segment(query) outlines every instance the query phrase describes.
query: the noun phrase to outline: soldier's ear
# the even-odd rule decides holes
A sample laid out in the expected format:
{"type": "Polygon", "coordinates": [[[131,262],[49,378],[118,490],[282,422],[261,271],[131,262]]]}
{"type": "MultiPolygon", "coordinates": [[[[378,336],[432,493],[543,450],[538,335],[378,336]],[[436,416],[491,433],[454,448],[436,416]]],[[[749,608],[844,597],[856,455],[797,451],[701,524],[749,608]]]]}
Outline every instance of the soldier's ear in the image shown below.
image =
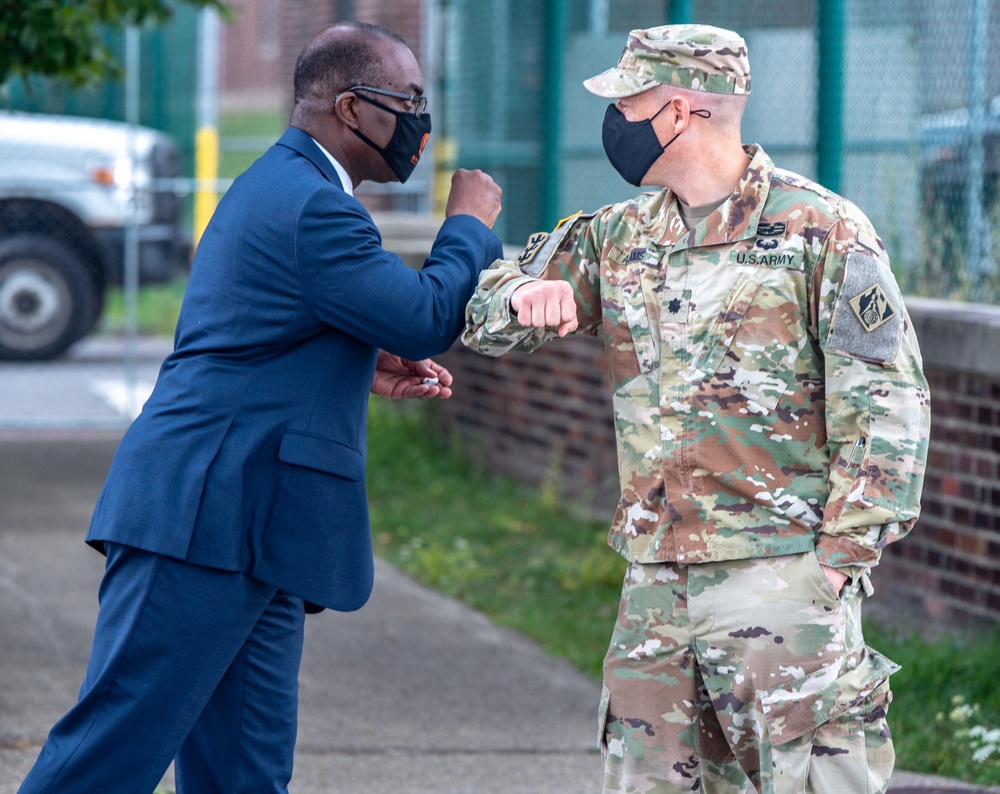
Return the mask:
{"type": "Polygon", "coordinates": [[[684,129],[690,123],[691,109],[690,103],[686,97],[679,95],[675,95],[671,100],[671,108],[675,122],[675,128],[678,132],[684,129]]]}
{"type": "Polygon", "coordinates": [[[665,97],[665,101],[661,108],[655,115],[656,120],[662,118],[667,126],[670,134],[676,134],[682,131],[690,113],[690,107],[687,102],[687,100],[676,93],[673,97],[665,97]]]}

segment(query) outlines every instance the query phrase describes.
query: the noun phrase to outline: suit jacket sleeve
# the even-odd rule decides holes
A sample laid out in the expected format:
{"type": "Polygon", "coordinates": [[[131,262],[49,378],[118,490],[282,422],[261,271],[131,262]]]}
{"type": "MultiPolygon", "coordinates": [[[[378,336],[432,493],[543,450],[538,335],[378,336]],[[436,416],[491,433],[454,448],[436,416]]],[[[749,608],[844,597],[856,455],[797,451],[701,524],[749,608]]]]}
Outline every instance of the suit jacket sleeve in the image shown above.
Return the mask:
{"type": "Polygon", "coordinates": [[[359,203],[345,200],[331,189],[313,193],[300,209],[294,246],[297,270],[305,299],[320,320],[355,337],[409,360],[419,360],[446,351],[464,327],[464,309],[473,291],[480,271],[502,255],[501,242],[483,223],[463,214],[446,219],[420,272],[407,267],[398,256],[382,248],[380,236],[369,215],[359,203]]]}

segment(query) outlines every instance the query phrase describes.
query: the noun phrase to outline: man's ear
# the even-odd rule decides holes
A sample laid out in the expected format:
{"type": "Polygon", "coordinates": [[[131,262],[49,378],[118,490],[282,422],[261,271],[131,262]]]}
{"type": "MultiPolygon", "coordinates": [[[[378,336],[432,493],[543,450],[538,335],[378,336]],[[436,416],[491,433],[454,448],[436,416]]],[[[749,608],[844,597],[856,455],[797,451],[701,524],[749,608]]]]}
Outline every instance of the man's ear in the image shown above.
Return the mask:
{"type": "Polygon", "coordinates": [[[670,119],[673,124],[674,132],[679,133],[687,127],[690,119],[690,104],[685,96],[677,94],[672,97],[669,103],[670,107],[664,114],[668,114],[670,119]]]}
{"type": "Polygon", "coordinates": [[[353,129],[357,129],[359,125],[357,113],[357,99],[356,95],[350,92],[344,92],[337,96],[333,106],[332,113],[344,124],[353,129]]]}

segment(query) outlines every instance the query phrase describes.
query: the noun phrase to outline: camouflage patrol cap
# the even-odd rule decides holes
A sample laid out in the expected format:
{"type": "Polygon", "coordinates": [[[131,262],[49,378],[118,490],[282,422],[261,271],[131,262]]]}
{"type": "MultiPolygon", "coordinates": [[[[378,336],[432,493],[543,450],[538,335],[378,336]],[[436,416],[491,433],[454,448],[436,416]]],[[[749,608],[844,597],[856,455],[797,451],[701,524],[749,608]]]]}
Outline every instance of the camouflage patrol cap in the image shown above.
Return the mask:
{"type": "Polygon", "coordinates": [[[744,39],[732,31],[705,25],[668,25],[642,30],[632,30],[617,66],[584,81],[584,86],[594,94],[609,98],[632,96],[660,84],[721,94],[748,94],[750,90],[750,75],[747,48],[744,39]]]}

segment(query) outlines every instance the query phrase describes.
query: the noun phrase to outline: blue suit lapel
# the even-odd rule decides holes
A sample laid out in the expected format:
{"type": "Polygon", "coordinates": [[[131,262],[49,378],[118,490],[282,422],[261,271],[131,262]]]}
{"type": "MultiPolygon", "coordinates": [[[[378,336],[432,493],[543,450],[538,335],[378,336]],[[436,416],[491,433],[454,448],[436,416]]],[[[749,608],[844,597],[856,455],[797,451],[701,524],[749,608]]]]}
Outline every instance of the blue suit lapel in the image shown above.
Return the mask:
{"type": "Polygon", "coordinates": [[[328,181],[344,190],[341,179],[329,159],[310,136],[306,132],[290,126],[276,143],[291,149],[306,158],[316,166],[328,181]]]}

